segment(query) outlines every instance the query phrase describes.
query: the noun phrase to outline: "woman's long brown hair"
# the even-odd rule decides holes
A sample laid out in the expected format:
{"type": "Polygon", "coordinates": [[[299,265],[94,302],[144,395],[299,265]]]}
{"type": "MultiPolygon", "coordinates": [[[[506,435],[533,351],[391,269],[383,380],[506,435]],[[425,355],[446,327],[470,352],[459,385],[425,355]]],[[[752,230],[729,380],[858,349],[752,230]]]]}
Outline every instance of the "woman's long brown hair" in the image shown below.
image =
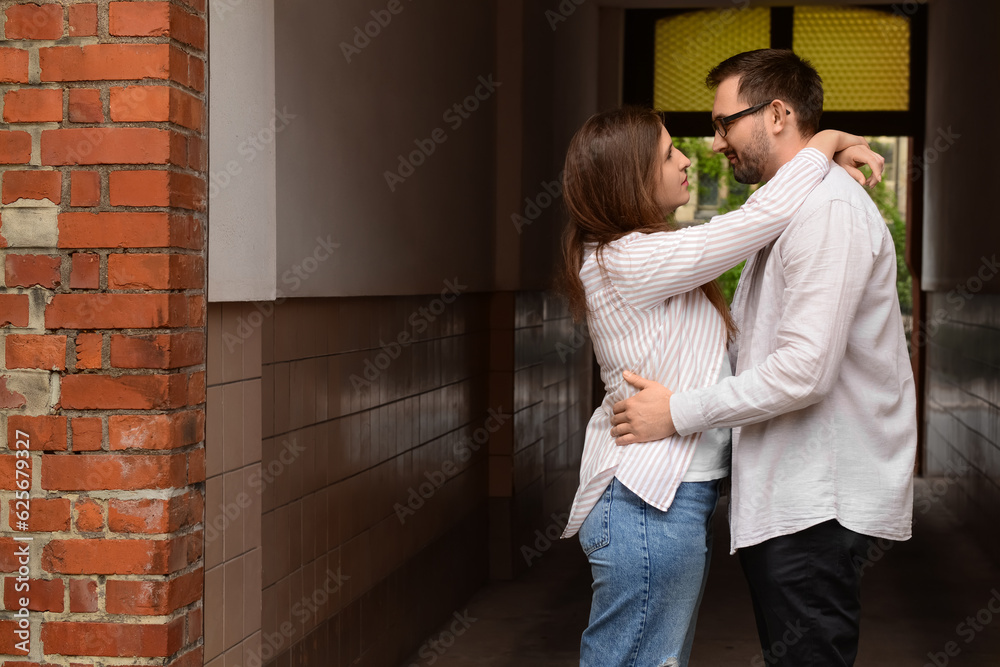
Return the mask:
{"type": "MultiPolygon", "coordinates": [[[[665,217],[653,197],[659,178],[659,145],[662,123],[659,115],[654,110],[637,107],[625,107],[592,116],[574,136],[568,149],[563,177],[564,199],[570,219],[563,235],[564,265],[560,276],[561,289],[568,298],[570,310],[577,321],[584,320],[587,310],[584,287],[579,275],[583,261],[584,244],[597,243],[597,259],[600,264],[603,249],[610,243],[632,232],[652,233],[676,230],[676,226],[665,217]]],[[[729,339],[737,330],[718,282],[714,280],[701,286],[702,291],[723,318],[729,339]]]]}

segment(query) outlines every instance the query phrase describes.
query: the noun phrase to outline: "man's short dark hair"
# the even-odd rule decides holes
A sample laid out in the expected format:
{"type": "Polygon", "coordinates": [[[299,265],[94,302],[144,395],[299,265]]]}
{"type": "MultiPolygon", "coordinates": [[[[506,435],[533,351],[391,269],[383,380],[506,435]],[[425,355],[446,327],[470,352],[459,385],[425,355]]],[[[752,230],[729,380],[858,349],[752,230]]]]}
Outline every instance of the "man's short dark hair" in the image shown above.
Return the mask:
{"type": "Polygon", "coordinates": [[[733,77],[739,77],[738,95],[750,105],[755,105],[779,98],[796,113],[800,133],[805,137],[810,137],[818,131],[823,105],[823,95],[822,80],[813,66],[790,50],[772,49],[761,49],[732,56],[712,69],[706,80],[707,85],[714,90],[723,82],[733,77]]]}

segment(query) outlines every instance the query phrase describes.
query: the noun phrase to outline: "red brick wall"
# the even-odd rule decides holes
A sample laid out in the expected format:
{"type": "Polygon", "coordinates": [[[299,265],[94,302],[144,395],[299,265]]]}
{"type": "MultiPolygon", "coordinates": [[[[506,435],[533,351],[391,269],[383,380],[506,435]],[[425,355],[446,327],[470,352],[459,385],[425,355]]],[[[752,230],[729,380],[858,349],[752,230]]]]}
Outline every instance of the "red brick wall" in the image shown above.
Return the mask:
{"type": "Polygon", "coordinates": [[[136,658],[141,664],[198,666],[202,664],[205,348],[205,223],[207,146],[205,139],[206,0],[63,2],[1,3],[0,84],[3,124],[0,128],[0,339],[0,463],[0,572],[5,572],[0,620],[0,664],[103,664],[106,657],[136,658]],[[17,461],[30,461],[30,520],[18,530],[16,513],[17,461]],[[16,648],[17,611],[27,595],[31,631],[29,655],[16,648]],[[30,543],[29,592],[17,592],[17,549],[30,543]],[[29,435],[27,458],[17,457],[19,433],[29,435]]]}

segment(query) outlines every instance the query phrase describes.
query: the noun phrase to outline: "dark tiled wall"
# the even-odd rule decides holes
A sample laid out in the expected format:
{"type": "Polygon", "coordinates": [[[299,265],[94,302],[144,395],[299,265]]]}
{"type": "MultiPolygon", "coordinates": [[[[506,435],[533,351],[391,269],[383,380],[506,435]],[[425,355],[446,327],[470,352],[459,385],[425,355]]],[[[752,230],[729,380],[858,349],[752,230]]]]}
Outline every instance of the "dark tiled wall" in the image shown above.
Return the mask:
{"type": "Polygon", "coordinates": [[[592,383],[593,353],[585,328],[575,326],[563,300],[545,293],[543,315],[543,393],[544,481],[543,514],[561,513],[567,515],[579,481],[579,467],[582,456],[586,427],[595,408],[592,398],[592,383]]]}
{"type": "Polygon", "coordinates": [[[264,491],[262,508],[263,596],[261,651],[265,665],[398,665],[486,581],[490,565],[490,494],[497,481],[505,480],[519,511],[500,519],[521,518],[528,533],[549,505],[564,511],[572,496],[582,439],[578,394],[589,397],[589,383],[577,375],[586,365],[571,360],[590,356],[586,343],[556,350],[560,336],[573,346],[571,323],[549,298],[511,294],[464,294],[447,304],[433,296],[292,300],[279,305],[263,326],[262,402],[264,491]]]}
{"type": "Polygon", "coordinates": [[[928,294],[927,320],[926,469],[928,475],[946,477],[947,485],[939,485],[941,498],[945,500],[956,516],[978,534],[996,557],[1000,558],[1000,540],[996,531],[1000,518],[1000,296],[973,292],[974,282],[963,292],[928,294]]]}
{"type": "Polygon", "coordinates": [[[205,576],[205,663],[207,667],[250,667],[260,654],[261,606],[261,495],[257,490],[261,472],[261,329],[245,324],[259,312],[251,303],[211,303],[207,310],[208,361],[207,368],[207,394],[205,576]]]}
{"type": "Polygon", "coordinates": [[[544,536],[560,533],[576,488],[586,425],[592,412],[590,401],[590,367],[592,356],[589,341],[579,327],[575,327],[562,301],[553,295],[541,293],[518,293],[507,296],[498,295],[494,304],[494,319],[511,327],[513,361],[493,359],[491,395],[496,403],[508,400],[514,405],[513,432],[491,444],[490,483],[491,574],[498,578],[510,578],[530,565],[543,552],[535,544],[545,545],[548,537],[539,541],[537,530],[544,536]]]}

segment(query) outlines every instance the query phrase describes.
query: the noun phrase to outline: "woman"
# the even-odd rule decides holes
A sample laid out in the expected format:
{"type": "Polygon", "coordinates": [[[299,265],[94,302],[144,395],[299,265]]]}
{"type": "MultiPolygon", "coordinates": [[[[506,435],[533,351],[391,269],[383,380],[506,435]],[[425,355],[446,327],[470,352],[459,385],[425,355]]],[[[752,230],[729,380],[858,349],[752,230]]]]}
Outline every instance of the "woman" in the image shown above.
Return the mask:
{"type": "Polygon", "coordinates": [[[719,481],[729,474],[729,431],[673,437],[639,446],[615,447],[610,420],[613,404],[634,392],[621,380],[624,369],[678,390],[707,386],[730,373],[724,350],[736,328],[715,278],[779,236],[811,190],[823,179],[837,150],[841,164],[869,163],[873,168],[872,184],[881,174],[881,158],[870,151],[862,138],[833,131],[820,132],[738,211],[717,217],[705,225],[677,230],[667,218],[689,199],[686,171],[691,162],[675,148],[657,113],[647,109],[625,108],[592,116],[571,140],[564,175],[564,195],[571,219],[564,240],[564,286],[575,318],[586,318],[607,395],[588,425],[581,469],[581,479],[564,537],[578,533],[595,579],[590,621],[581,641],[581,665],[687,665],[710,556],[710,522],[717,503],[719,481]]]}

